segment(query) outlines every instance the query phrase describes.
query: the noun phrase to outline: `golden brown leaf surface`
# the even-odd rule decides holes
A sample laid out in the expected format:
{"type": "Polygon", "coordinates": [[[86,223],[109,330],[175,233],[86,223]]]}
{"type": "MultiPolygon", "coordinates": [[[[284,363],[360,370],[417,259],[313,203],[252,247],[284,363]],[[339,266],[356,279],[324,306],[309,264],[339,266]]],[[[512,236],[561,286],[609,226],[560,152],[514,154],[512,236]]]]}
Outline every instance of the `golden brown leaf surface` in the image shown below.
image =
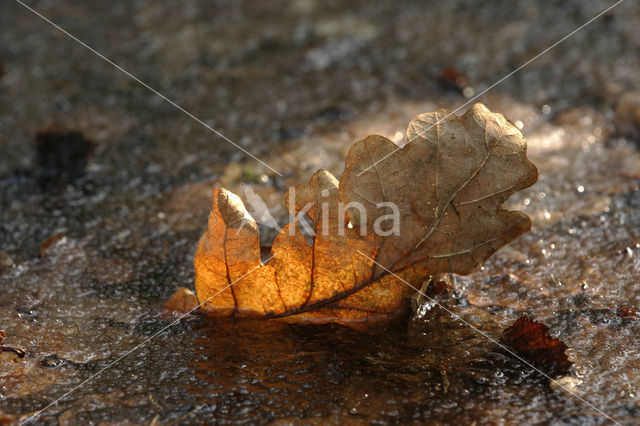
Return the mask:
{"type": "Polygon", "coordinates": [[[502,203],[513,193],[531,185],[537,180],[537,169],[526,157],[526,142],[520,131],[500,114],[493,113],[481,104],[476,104],[460,118],[444,109],[420,115],[410,123],[407,134],[408,144],[395,152],[397,146],[387,138],[374,135],[354,143],[347,156],[344,172],[340,182],[326,170],[316,172],[308,184],[295,186],[295,212],[304,210],[313,225],[314,237],[309,244],[296,222],[286,225],[274,240],[271,260],[261,265],[257,225],[237,196],[223,189],[215,190],[208,228],[199,241],[195,258],[196,292],[204,312],[219,316],[285,318],[290,321],[338,322],[348,324],[385,320],[406,308],[413,289],[387,271],[391,271],[418,289],[426,276],[450,272],[466,274],[503,246],[531,228],[531,221],[523,213],[503,210],[502,203]],[[376,233],[376,219],[393,212],[391,205],[398,206],[400,231],[395,235],[380,222],[376,233]],[[340,201],[345,207],[358,202],[363,208],[338,209],[340,201]]]}

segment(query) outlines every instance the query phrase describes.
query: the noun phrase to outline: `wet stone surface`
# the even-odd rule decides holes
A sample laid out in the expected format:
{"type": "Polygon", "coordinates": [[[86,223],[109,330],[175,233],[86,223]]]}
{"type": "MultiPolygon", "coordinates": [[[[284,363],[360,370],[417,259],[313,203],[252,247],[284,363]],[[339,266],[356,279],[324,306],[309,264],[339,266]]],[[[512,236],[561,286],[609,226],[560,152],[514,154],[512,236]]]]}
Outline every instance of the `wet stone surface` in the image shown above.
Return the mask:
{"type": "Polygon", "coordinates": [[[222,424],[395,423],[404,422],[608,424],[610,415],[622,424],[634,424],[640,415],[640,319],[632,312],[640,307],[640,162],[636,92],[640,91],[640,11],[634,2],[625,2],[479,99],[523,128],[529,144],[529,155],[541,172],[539,183],[509,200],[509,207],[525,211],[534,221],[533,231],[498,252],[482,269],[467,277],[451,277],[443,305],[494,340],[524,312],[533,315],[566,343],[573,368],[558,386],[437,306],[422,303],[408,322],[371,335],[336,326],[287,326],[276,323],[238,323],[191,316],[163,331],[177,317],[165,314],[162,306],[179,287],[193,288],[192,263],[196,242],[206,223],[211,188],[222,185],[244,196],[248,187],[263,198],[278,219],[285,216],[280,197],[287,186],[303,182],[320,166],[339,176],[350,143],[373,132],[400,141],[411,117],[438,107],[456,108],[515,68],[611,4],[605,1],[523,2],[452,1],[426,5],[422,2],[321,2],[312,0],[237,2],[191,0],[179,3],[137,2],[32,2],[35,8],[284,174],[280,177],[138,85],[16,3],[3,2],[0,8],[0,326],[8,335],[3,343],[27,350],[24,359],[7,352],[0,353],[0,421],[14,424],[65,395],[32,424],[222,424]],[[158,332],[157,336],[73,392],[67,392],[158,332]],[[443,84],[443,71],[451,67],[465,76],[464,84],[443,84]],[[566,388],[593,404],[593,408],[568,393],[566,388]]]}

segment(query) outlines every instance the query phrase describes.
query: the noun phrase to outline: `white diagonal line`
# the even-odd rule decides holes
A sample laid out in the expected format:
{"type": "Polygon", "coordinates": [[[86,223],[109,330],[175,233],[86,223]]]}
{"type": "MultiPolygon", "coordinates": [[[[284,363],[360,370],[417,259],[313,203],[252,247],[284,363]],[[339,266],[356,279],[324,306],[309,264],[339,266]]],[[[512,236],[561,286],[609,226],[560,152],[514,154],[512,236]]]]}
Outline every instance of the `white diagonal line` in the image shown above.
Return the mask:
{"type": "Polygon", "coordinates": [[[276,251],[272,255],[259,265],[253,268],[243,275],[216,293],[200,303],[195,307],[183,314],[174,321],[169,324],[123,354],[103,368],[86,379],[43,408],[18,423],[18,425],[22,425],[34,419],[38,416],[81,387],[110,368],[130,354],[140,348],[163,332],[180,322],[184,318],[221,293],[245,277],[261,267],[278,253],[280,251],[276,251]]]}
{"type": "Polygon", "coordinates": [[[382,268],[387,272],[422,295],[427,298],[433,303],[443,309],[456,319],[460,321],[510,354],[514,357],[528,366],[566,391],[616,424],[621,426],[620,423],[596,407],[588,401],[581,397],[564,386],[559,382],[553,379],[548,375],[494,339],[483,331],[474,326],[446,307],[434,299],[430,297],[393,272],[386,268],[386,267],[359,250],[357,250],[359,254],[382,268]]]}
{"type": "Polygon", "coordinates": [[[161,98],[180,111],[218,136],[234,146],[249,156],[282,177],[281,173],[224,135],[187,110],[152,87],[138,78],[134,75],[79,39],[43,15],[20,0],[14,0],[18,3],[63,33],[96,55],[153,93],[161,98]]]}
{"type": "MultiPolygon", "coordinates": [[[[583,29],[597,19],[617,6],[625,0],[618,0],[618,1],[592,18],[582,25],[560,39],[509,73],[455,109],[434,124],[420,132],[404,144],[405,146],[457,112],[489,91],[506,80],[537,59],[583,29]]],[[[376,165],[401,149],[401,147],[397,147],[391,152],[377,160],[371,165],[359,173],[358,177],[376,165]]]]}

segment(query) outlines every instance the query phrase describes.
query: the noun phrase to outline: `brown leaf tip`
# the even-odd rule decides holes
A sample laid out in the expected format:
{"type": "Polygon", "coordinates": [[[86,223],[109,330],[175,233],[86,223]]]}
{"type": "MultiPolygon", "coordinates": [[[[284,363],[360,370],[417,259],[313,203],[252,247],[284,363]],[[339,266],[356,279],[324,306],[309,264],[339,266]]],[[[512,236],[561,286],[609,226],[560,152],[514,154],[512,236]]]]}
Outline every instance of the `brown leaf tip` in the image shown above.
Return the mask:
{"type": "Polygon", "coordinates": [[[198,307],[198,301],[196,295],[190,290],[184,287],[181,287],[169,298],[165,304],[165,309],[172,312],[180,313],[185,314],[190,312],[194,310],[198,307]]]}

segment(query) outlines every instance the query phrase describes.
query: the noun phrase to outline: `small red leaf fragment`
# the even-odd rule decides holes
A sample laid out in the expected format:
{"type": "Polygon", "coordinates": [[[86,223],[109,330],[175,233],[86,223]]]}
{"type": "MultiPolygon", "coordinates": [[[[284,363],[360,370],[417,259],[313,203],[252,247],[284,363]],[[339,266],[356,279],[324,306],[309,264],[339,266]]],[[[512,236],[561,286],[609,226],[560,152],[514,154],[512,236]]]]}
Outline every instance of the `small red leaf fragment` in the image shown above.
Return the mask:
{"type": "Polygon", "coordinates": [[[66,240],[66,236],[65,236],[64,232],[58,232],[53,235],[49,237],[41,243],[39,250],[39,254],[41,259],[45,259],[50,255],[52,250],[55,246],[59,244],[63,244],[66,240]]]}
{"type": "Polygon", "coordinates": [[[438,77],[438,82],[443,90],[449,91],[453,91],[463,93],[463,91],[468,85],[468,80],[466,76],[458,71],[455,67],[450,66],[445,69],[442,72],[438,77]]]}
{"type": "Polygon", "coordinates": [[[619,307],[616,311],[616,315],[624,319],[635,320],[640,319],[640,312],[639,312],[635,309],[631,307],[619,307]]]}
{"type": "Polygon", "coordinates": [[[511,326],[504,330],[500,339],[505,345],[536,366],[543,369],[550,374],[567,374],[572,363],[568,358],[565,352],[567,348],[566,344],[560,340],[549,336],[549,328],[545,325],[523,315],[511,326]]]}

